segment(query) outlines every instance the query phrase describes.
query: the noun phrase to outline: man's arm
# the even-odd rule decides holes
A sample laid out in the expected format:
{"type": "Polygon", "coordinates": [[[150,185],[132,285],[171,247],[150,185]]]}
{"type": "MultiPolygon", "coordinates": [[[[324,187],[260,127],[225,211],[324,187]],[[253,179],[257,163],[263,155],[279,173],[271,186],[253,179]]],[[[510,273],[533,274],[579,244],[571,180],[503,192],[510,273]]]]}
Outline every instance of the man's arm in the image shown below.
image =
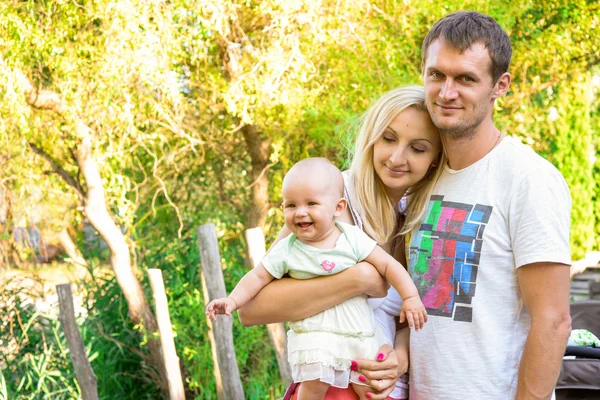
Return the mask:
{"type": "Polygon", "coordinates": [[[527,337],[519,369],[517,393],[516,400],[533,399],[550,399],[558,377],[566,345],[571,329],[571,322],[569,308],[569,266],[564,264],[550,263],[534,263],[518,268],[517,274],[523,302],[531,317],[531,328],[527,337]]]}
{"type": "Polygon", "coordinates": [[[360,263],[355,266],[332,276],[301,280],[286,278],[273,281],[262,289],[258,294],[243,307],[238,310],[239,319],[244,326],[300,320],[316,314],[343,302],[352,297],[365,293],[374,297],[383,297],[387,295],[388,285],[373,266],[367,263],[360,263]]]}

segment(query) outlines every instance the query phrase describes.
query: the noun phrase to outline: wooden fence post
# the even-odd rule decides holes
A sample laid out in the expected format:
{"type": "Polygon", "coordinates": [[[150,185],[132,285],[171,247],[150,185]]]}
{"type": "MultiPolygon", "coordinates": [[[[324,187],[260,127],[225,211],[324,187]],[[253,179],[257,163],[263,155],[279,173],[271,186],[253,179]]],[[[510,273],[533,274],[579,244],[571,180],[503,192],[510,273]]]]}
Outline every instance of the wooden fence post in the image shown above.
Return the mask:
{"type": "Polygon", "coordinates": [[[149,269],[148,272],[154,300],[156,317],[158,325],[162,350],[164,359],[169,389],[169,400],[185,400],[184,388],[179,363],[179,359],[177,355],[172,332],[172,327],[169,315],[168,304],[162,276],[162,271],[159,269],[149,269]]]}
{"type": "MultiPolygon", "coordinates": [[[[291,368],[288,361],[287,342],[287,334],[283,323],[267,324],[268,332],[274,347],[281,378],[286,388],[292,381],[291,368]]],[[[264,234],[260,226],[245,230],[245,237],[248,247],[248,257],[253,267],[256,266],[266,253],[266,248],[264,234]]]]}
{"type": "MultiPolygon", "coordinates": [[[[213,324],[208,318],[209,336],[213,355],[214,371],[217,384],[217,396],[219,400],[236,400],[245,398],[236,360],[232,334],[233,317],[221,315],[213,324]]],[[[205,304],[216,298],[226,297],[226,293],[215,228],[213,224],[206,224],[197,227],[198,244],[200,252],[202,288],[204,296],[205,304]]]]}
{"type": "Polygon", "coordinates": [[[76,323],[75,318],[72,293],[70,284],[62,284],[56,286],[59,302],[60,310],[59,319],[66,338],[75,372],[77,380],[81,389],[83,400],[98,400],[97,385],[97,378],[94,373],[87,357],[81,336],[76,323]]]}

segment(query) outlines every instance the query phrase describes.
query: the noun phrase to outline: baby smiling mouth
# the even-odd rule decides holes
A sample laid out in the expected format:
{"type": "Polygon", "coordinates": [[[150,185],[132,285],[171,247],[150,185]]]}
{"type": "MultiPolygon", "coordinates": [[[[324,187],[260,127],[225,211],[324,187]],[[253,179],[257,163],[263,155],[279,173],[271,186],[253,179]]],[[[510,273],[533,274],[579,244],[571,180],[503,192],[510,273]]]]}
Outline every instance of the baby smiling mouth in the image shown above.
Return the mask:
{"type": "Polygon", "coordinates": [[[308,222],[304,222],[302,223],[296,223],[298,224],[295,224],[301,228],[306,228],[312,225],[312,223],[308,222]]]}

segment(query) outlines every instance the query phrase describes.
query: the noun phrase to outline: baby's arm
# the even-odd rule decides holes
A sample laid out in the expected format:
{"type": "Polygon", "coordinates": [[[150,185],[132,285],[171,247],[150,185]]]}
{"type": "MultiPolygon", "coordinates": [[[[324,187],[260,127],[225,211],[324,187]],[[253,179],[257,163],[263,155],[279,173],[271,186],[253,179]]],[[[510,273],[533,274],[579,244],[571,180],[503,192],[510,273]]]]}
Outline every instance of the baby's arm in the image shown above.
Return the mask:
{"type": "Polygon", "coordinates": [[[397,291],[403,300],[402,307],[400,314],[400,322],[404,322],[405,317],[408,321],[409,327],[418,329],[422,328],[423,323],[427,322],[427,315],[425,308],[420,299],[417,290],[408,273],[401,264],[379,246],[375,246],[374,249],[365,260],[375,266],[380,274],[386,278],[397,291]]]}
{"type": "Polygon", "coordinates": [[[208,304],[205,314],[213,321],[217,320],[215,315],[223,314],[229,315],[235,310],[240,308],[255,296],[263,288],[275,278],[266,270],[261,262],[256,267],[246,274],[240,281],[228,297],[214,300],[208,304]]]}

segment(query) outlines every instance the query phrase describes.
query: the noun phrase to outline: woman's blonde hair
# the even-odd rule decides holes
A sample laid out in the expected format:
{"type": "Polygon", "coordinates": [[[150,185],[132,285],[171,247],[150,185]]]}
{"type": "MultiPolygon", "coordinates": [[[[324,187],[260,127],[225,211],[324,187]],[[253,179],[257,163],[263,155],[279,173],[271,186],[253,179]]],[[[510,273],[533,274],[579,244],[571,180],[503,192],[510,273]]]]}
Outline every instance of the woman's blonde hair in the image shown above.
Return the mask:
{"type": "MultiPolygon", "coordinates": [[[[366,222],[370,227],[376,241],[380,243],[386,243],[397,230],[397,222],[395,209],[397,205],[392,203],[385,190],[385,186],[376,173],[373,165],[374,145],[380,138],[385,130],[396,116],[409,106],[421,111],[426,112],[424,87],[420,86],[406,86],[389,91],[379,98],[359,120],[360,126],[354,148],[354,153],[350,171],[353,182],[357,200],[363,211],[366,222]]],[[[426,175],[419,182],[408,189],[408,212],[405,222],[397,235],[402,235],[416,231],[420,225],[434,187],[441,173],[446,162],[446,157],[442,148],[437,158],[432,164],[426,175]]]]}

